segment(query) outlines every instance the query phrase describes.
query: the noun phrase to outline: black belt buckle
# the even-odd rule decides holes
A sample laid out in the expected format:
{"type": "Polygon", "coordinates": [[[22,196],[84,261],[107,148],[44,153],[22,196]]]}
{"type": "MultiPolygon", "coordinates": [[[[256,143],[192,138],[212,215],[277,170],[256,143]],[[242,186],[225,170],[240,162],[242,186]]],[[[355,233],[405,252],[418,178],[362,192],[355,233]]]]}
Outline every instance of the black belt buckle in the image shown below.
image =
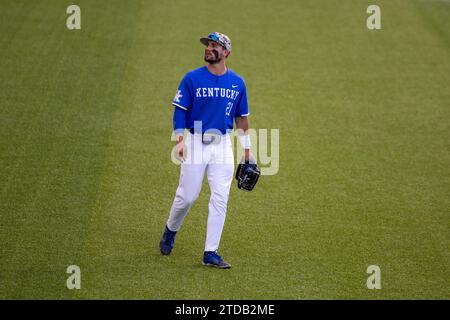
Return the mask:
{"type": "MultiPolygon", "coordinates": [[[[206,145],[208,145],[214,143],[216,144],[220,142],[221,136],[222,135],[211,133],[201,133],[202,136],[202,143],[206,145]]],[[[189,130],[193,136],[196,132],[195,133],[193,128],[189,130]]],[[[201,134],[200,133],[196,133],[199,134],[201,134]]]]}
{"type": "Polygon", "coordinates": [[[208,145],[212,143],[214,143],[216,144],[220,142],[220,137],[218,134],[208,133],[202,133],[202,143],[206,145],[208,145]]]}

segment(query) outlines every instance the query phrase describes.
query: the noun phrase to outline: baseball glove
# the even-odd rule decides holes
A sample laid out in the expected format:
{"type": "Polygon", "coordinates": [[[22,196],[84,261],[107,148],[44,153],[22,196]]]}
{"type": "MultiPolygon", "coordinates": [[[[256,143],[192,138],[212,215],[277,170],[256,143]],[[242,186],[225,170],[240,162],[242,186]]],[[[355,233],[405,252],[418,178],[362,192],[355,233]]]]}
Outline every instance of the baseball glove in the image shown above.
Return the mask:
{"type": "Polygon", "coordinates": [[[252,163],[248,162],[239,163],[237,168],[235,178],[236,176],[237,184],[238,188],[243,190],[250,191],[254,188],[258,180],[260,175],[260,171],[256,163],[252,163]]]}

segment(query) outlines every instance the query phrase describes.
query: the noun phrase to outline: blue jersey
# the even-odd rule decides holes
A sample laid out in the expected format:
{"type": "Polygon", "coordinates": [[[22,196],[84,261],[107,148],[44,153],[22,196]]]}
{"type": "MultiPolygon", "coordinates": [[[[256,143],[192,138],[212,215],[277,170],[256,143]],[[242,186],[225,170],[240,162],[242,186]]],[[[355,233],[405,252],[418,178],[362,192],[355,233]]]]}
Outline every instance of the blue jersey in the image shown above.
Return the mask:
{"type": "Polygon", "coordinates": [[[174,130],[179,131],[186,129],[194,129],[194,121],[201,121],[202,128],[202,132],[213,129],[218,130],[223,134],[233,129],[233,122],[235,117],[242,116],[248,116],[249,112],[245,82],[241,77],[229,69],[225,74],[218,76],[213,74],[204,66],[187,73],[182,80],[172,103],[175,107],[174,114],[174,130]]]}

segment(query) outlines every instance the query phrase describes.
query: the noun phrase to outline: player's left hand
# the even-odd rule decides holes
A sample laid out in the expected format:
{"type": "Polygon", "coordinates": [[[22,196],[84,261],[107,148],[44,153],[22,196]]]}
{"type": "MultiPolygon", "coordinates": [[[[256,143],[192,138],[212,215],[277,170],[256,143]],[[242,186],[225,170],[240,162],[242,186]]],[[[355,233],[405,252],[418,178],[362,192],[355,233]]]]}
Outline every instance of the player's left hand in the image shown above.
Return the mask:
{"type": "Polygon", "coordinates": [[[243,160],[245,160],[240,162],[250,162],[250,160],[252,160],[254,164],[255,162],[256,164],[256,161],[250,151],[250,149],[244,149],[244,153],[243,160]]]}

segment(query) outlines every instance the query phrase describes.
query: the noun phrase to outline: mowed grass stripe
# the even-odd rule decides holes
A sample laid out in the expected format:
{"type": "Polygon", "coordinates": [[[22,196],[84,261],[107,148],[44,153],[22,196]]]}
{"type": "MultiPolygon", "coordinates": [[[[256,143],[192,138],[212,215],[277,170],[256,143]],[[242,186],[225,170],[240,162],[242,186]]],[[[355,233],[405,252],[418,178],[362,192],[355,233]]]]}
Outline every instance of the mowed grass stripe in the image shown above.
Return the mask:
{"type": "MultiPolygon", "coordinates": [[[[5,124],[2,128],[2,139],[5,152],[2,152],[2,160],[6,160],[2,166],[2,172],[4,184],[2,190],[2,227],[6,231],[1,233],[4,245],[2,249],[4,265],[1,270],[8,274],[8,284],[13,286],[14,297],[21,297],[21,291],[41,282],[44,265],[36,264],[36,260],[42,262],[45,258],[44,264],[52,263],[52,259],[45,259],[46,250],[41,250],[40,245],[47,235],[43,234],[36,236],[38,231],[45,232],[49,230],[37,224],[47,217],[47,213],[39,210],[42,205],[39,201],[41,188],[46,187],[50,174],[51,167],[47,167],[47,155],[52,151],[51,133],[47,124],[54,116],[46,108],[51,98],[33,97],[32,94],[38,91],[42,92],[42,88],[30,89],[34,86],[45,86],[48,80],[42,66],[34,63],[33,57],[29,55],[30,50],[40,53],[46,50],[46,45],[50,45],[57,54],[61,53],[62,46],[57,39],[57,31],[49,29],[47,33],[47,42],[33,41],[29,35],[30,27],[26,23],[35,24],[35,28],[46,29],[48,21],[54,18],[53,12],[24,12],[23,20],[25,25],[20,30],[8,49],[2,52],[8,58],[2,61],[7,64],[3,70],[11,78],[1,84],[7,86],[3,92],[8,96],[2,102],[2,107],[5,124]],[[37,17],[43,18],[46,22],[37,23],[32,20],[37,17]],[[13,60],[18,56],[23,56],[23,60],[13,60]],[[33,63],[36,73],[32,74],[33,63]],[[33,283],[29,283],[31,278],[35,279],[33,283]]],[[[52,76],[57,78],[62,68],[61,64],[53,64],[44,66],[52,76]]]]}
{"type": "MultiPolygon", "coordinates": [[[[7,268],[14,276],[7,277],[16,282],[15,294],[19,297],[35,292],[51,292],[52,298],[68,292],[65,286],[65,268],[78,260],[84,239],[87,218],[90,214],[98,186],[97,173],[102,166],[104,152],[109,132],[111,110],[115,107],[117,91],[110,79],[121,79],[121,62],[126,63],[127,37],[110,39],[110,31],[106,28],[116,12],[110,11],[109,16],[103,13],[104,7],[99,4],[90,8],[94,18],[89,26],[105,30],[94,35],[70,33],[61,22],[61,8],[56,7],[52,13],[55,20],[45,21],[50,24],[49,29],[61,31],[55,33],[55,42],[60,43],[62,49],[45,56],[48,61],[57,61],[54,71],[51,63],[47,68],[34,75],[34,80],[37,85],[47,86],[40,96],[30,96],[26,106],[39,102],[41,120],[30,119],[30,125],[40,128],[40,132],[32,132],[34,143],[27,146],[24,165],[30,167],[30,152],[35,153],[37,163],[31,167],[32,172],[26,172],[31,168],[19,168],[24,174],[22,181],[33,186],[38,183],[36,194],[27,196],[31,199],[27,209],[13,208],[7,212],[10,218],[9,222],[23,215],[22,229],[16,229],[15,237],[10,241],[17,247],[8,254],[13,259],[7,268]],[[49,150],[44,152],[41,146],[46,146],[49,150]],[[43,78],[47,81],[35,81],[43,78]]],[[[15,196],[21,189],[9,192],[7,196],[15,196]]]]}

